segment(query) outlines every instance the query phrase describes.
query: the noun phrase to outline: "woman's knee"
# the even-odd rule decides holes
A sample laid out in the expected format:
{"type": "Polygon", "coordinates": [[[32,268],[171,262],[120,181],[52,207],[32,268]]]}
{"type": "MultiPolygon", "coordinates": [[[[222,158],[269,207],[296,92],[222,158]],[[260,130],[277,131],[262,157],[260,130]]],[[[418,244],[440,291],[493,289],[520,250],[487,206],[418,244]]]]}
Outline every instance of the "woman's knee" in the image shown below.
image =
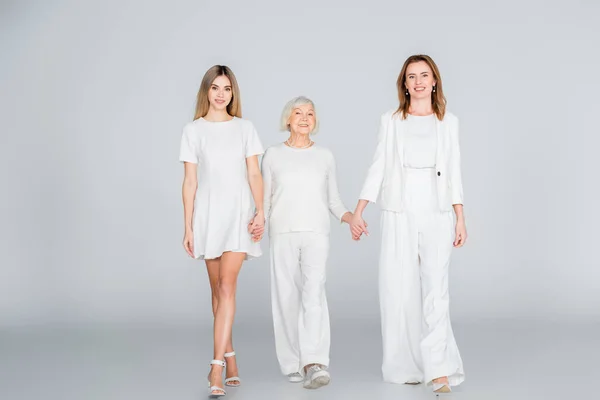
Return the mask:
{"type": "Polygon", "coordinates": [[[235,297],[236,285],[234,282],[224,281],[219,281],[217,291],[217,298],[222,299],[230,299],[235,297]]]}

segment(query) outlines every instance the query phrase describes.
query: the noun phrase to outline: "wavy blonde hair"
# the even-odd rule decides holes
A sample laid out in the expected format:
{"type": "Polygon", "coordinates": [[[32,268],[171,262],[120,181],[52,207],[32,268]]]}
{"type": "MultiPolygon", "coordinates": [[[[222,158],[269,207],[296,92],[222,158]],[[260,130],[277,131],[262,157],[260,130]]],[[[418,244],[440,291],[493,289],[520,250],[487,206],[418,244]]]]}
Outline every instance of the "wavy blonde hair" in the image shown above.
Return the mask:
{"type": "Polygon", "coordinates": [[[397,86],[399,102],[399,106],[395,113],[397,114],[401,114],[402,119],[405,119],[409,113],[410,105],[410,95],[406,95],[406,72],[409,65],[414,63],[423,61],[428,64],[432,71],[435,82],[436,80],[435,92],[431,94],[431,98],[433,110],[439,120],[443,120],[446,110],[446,99],[443,93],[443,90],[441,76],[438,68],[432,58],[426,55],[412,55],[406,60],[398,77],[397,82],[397,86]]]}
{"type": "Polygon", "coordinates": [[[239,87],[235,75],[229,67],[222,65],[215,65],[206,72],[203,78],[198,92],[194,120],[204,117],[208,113],[210,106],[208,98],[208,93],[215,79],[220,76],[225,76],[230,80],[232,88],[232,97],[230,102],[227,107],[227,111],[229,115],[241,118],[242,116],[240,93],[239,87]]]}

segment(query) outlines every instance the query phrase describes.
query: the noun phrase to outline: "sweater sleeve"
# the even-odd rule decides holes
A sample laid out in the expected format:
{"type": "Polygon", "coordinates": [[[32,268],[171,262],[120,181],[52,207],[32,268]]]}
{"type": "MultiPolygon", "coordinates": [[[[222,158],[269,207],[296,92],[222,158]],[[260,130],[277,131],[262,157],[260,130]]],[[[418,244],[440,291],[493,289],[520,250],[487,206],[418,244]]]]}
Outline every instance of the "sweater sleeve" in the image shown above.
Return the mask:
{"type": "Polygon", "coordinates": [[[328,182],[328,195],[329,209],[331,213],[335,216],[337,220],[341,222],[343,216],[348,210],[342,202],[337,183],[336,176],[336,163],[333,154],[329,153],[328,156],[328,174],[327,178],[328,182]]]}

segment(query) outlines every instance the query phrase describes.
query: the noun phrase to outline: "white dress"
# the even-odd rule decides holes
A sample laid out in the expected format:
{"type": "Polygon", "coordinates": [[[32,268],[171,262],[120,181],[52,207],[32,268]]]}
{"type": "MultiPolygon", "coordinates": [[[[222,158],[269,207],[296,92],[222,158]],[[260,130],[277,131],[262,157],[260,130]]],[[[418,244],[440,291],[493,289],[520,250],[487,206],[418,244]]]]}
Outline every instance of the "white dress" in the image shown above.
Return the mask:
{"type": "Polygon", "coordinates": [[[194,256],[198,259],[212,259],[217,258],[227,251],[246,253],[246,260],[262,254],[259,243],[253,242],[247,228],[254,215],[255,208],[248,180],[246,157],[261,155],[264,151],[254,125],[249,121],[235,117],[231,120],[223,122],[210,122],[201,118],[189,123],[184,127],[180,151],[180,161],[197,164],[198,180],[198,187],[195,198],[192,224],[194,236],[194,256]]]}

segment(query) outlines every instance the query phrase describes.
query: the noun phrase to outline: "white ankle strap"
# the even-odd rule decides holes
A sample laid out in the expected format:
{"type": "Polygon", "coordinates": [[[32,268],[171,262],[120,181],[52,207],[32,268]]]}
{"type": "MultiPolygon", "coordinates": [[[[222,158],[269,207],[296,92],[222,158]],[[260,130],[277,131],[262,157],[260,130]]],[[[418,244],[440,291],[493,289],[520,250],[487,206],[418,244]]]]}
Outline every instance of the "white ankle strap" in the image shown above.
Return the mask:
{"type": "Polygon", "coordinates": [[[433,391],[436,392],[445,387],[447,387],[449,392],[451,392],[451,387],[449,383],[433,383],[432,381],[433,391]]]}
{"type": "Polygon", "coordinates": [[[210,363],[210,365],[218,365],[223,367],[227,366],[226,365],[225,361],[219,360],[212,360],[210,363]]]}
{"type": "Polygon", "coordinates": [[[229,353],[225,353],[224,356],[225,358],[232,357],[236,355],[235,351],[233,351],[229,353]]]}

